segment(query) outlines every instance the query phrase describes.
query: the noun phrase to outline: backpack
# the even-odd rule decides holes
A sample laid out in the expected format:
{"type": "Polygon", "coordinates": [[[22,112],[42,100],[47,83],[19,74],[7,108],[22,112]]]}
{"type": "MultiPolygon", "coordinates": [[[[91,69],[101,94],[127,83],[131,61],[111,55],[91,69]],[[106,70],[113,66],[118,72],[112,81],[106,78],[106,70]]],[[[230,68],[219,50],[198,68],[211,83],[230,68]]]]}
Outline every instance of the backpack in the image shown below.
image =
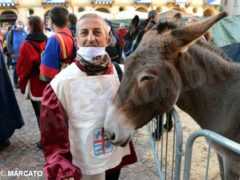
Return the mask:
{"type": "Polygon", "coordinates": [[[62,70],[67,67],[70,63],[72,61],[75,59],[77,50],[76,46],[74,42],[75,42],[73,38],[74,37],[72,37],[67,34],[63,32],[61,32],[55,35],[58,36],[62,45],[63,50],[62,54],[63,52],[63,59],[61,59],[61,61],[59,62],[60,64],[61,69],[60,67],[61,71],[62,70]],[[67,53],[66,46],[62,37],[61,34],[65,34],[67,36],[71,37],[73,41],[73,48],[72,46],[73,51],[71,55],[67,56],[67,53]]]}
{"type": "Polygon", "coordinates": [[[117,72],[119,79],[120,83],[121,82],[123,74],[123,73],[119,64],[115,62],[112,62],[117,72]]]}
{"type": "Polygon", "coordinates": [[[3,51],[4,54],[8,57],[10,57],[10,53],[8,51],[7,46],[4,46],[3,51]]]}
{"type": "MultiPolygon", "coordinates": [[[[26,42],[27,42],[38,52],[40,60],[41,60],[41,53],[44,51],[42,50],[34,43],[30,40],[26,40],[26,42]]],[[[40,71],[38,67],[34,67],[33,65],[32,72],[35,74],[40,74],[40,71]]],[[[45,42],[47,43],[47,39],[45,42]]]]}

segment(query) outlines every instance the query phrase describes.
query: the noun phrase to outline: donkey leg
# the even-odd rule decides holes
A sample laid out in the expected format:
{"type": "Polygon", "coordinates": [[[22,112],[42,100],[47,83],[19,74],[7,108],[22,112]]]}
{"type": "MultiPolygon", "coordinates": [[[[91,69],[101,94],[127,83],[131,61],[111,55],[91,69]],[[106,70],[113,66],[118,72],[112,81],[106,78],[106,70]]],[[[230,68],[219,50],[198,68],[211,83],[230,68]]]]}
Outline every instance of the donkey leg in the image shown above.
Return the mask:
{"type": "Polygon", "coordinates": [[[223,159],[221,155],[217,153],[217,157],[218,159],[220,172],[221,180],[224,180],[224,172],[223,159]]]}
{"type": "Polygon", "coordinates": [[[154,132],[152,134],[153,138],[157,141],[161,139],[162,133],[163,119],[163,115],[161,114],[160,113],[157,117],[156,127],[154,132]]]}
{"type": "Polygon", "coordinates": [[[239,174],[237,174],[237,173],[233,171],[232,166],[232,160],[230,159],[226,159],[228,158],[224,159],[224,174],[225,180],[239,180],[239,174]]]}
{"type": "Polygon", "coordinates": [[[164,128],[169,132],[170,132],[173,126],[173,122],[171,113],[169,111],[166,115],[166,119],[167,118],[165,125],[164,123],[164,128]]]}

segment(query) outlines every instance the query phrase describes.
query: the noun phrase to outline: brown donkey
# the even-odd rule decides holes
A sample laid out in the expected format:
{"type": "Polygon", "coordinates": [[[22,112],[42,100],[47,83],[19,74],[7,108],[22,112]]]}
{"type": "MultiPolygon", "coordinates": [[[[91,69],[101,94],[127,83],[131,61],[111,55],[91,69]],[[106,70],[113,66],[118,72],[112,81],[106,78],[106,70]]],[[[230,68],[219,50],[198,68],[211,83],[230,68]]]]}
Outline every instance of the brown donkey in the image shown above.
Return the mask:
{"type": "MultiPolygon", "coordinates": [[[[238,104],[240,104],[240,65],[229,61],[218,49],[203,41],[199,40],[203,34],[207,32],[212,25],[227,15],[223,12],[216,16],[189,26],[174,29],[170,27],[169,29],[163,31],[161,23],[146,33],[138,47],[125,61],[125,72],[119,89],[113,101],[113,106],[108,110],[104,125],[106,130],[111,138],[113,144],[124,146],[129,140],[134,130],[146,124],[154,117],[158,114],[166,112],[175,104],[190,115],[202,128],[211,130],[237,142],[240,143],[240,113],[238,104]]],[[[218,154],[220,165],[221,177],[225,180],[237,180],[240,176],[240,157],[236,154],[214,143],[214,147],[218,154]]]]}

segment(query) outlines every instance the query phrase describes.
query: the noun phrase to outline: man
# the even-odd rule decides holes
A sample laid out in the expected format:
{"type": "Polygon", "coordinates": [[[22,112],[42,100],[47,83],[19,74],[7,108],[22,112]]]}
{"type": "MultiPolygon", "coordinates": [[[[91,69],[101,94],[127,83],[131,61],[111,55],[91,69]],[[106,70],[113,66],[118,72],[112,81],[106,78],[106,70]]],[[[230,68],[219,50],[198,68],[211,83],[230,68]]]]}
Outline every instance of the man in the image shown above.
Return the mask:
{"type": "Polygon", "coordinates": [[[52,8],[50,12],[49,13],[49,17],[48,24],[49,24],[51,28],[56,34],[52,35],[48,40],[45,51],[42,53],[40,71],[40,79],[46,82],[50,82],[59,71],[67,66],[67,65],[72,63],[75,57],[76,50],[74,44],[74,39],[73,39],[71,31],[67,28],[68,16],[68,12],[66,8],[59,6],[55,6],[57,7],[52,8]]]}
{"type": "Polygon", "coordinates": [[[16,72],[16,63],[18,59],[19,55],[19,51],[20,47],[25,40],[27,33],[24,29],[24,24],[22,20],[21,19],[17,19],[15,25],[9,32],[7,36],[7,48],[11,58],[12,58],[13,74],[13,78],[14,86],[17,90],[19,88],[18,85],[18,78],[16,72]]]}
{"type": "Polygon", "coordinates": [[[7,38],[9,31],[13,28],[10,26],[8,26],[7,31],[4,33],[3,38],[3,51],[6,56],[7,62],[7,69],[11,68],[9,67],[12,66],[12,58],[11,58],[7,48],[7,38]]]}
{"type": "Polygon", "coordinates": [[[98,180],[105,180],[105,175],[107,180],[117,180],[119,176],[121,167],[136,162],[136,155],[131,141],[126,147],[117,147],[111,144],[104,132],[103,126],[106,110],[117,90],[119,85],[118,75],[105,49],[110,44],[109,29],[103,19],[95,14],[85,14],[79,21],[77,27],[77,39],[79,48],[76,61],[67,67],[54,78],[46,88],[43,96],[41,114],[41,134],[46,163],[44,169],[47,179],[54,179],[77,180],[81,179],[98,180]]]}
{"type": "Polygon", "coordinates": [[[125,28],[125,24],[124,23],[120,23],[120,25],[116,32],[116,33],[118,36],[120,40],[120,45],[122,51],[124,48],[124,38],[128,32],[129,31],[125,28]]]}
{"type": "Polygon", "coordinates": [[[105,21],[110,29],[110,31],[109,35],[111,40],[111,44],[106,47],[106,51],[110,57],[112,62],[115,62],[119,64],[122,63],[122,51],[120,46],[120,42],[119,38],[116,34],[112,25],[111,21],[110,21],[106,19],[105,20],[105,21]]]}
{"type": "Polygon", "coordinates": [[[72,33],[73,37],[76,37],[76,31],[77,17],[76,15],[71,13],[71,14],[68,15],[68,27],[72,33]]]}

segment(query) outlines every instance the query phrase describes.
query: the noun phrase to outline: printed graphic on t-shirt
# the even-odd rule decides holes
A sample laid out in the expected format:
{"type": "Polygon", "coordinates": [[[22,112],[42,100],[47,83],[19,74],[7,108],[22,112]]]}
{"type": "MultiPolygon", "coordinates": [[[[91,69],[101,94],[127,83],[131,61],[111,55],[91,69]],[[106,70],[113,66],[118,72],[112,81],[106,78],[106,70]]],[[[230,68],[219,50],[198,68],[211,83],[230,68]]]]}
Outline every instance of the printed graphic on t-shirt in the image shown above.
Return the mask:
{"type": "Polygon", "coordinates": [[[109,138],[105,135],[104,130],[104,128],[99,128],[94,130],[94,143],[93,147],[94,155],[100,157],[98,156],[106,155],[106,154],[111,152],[113,151],[113,147],[111,143],[109,138]]]}

